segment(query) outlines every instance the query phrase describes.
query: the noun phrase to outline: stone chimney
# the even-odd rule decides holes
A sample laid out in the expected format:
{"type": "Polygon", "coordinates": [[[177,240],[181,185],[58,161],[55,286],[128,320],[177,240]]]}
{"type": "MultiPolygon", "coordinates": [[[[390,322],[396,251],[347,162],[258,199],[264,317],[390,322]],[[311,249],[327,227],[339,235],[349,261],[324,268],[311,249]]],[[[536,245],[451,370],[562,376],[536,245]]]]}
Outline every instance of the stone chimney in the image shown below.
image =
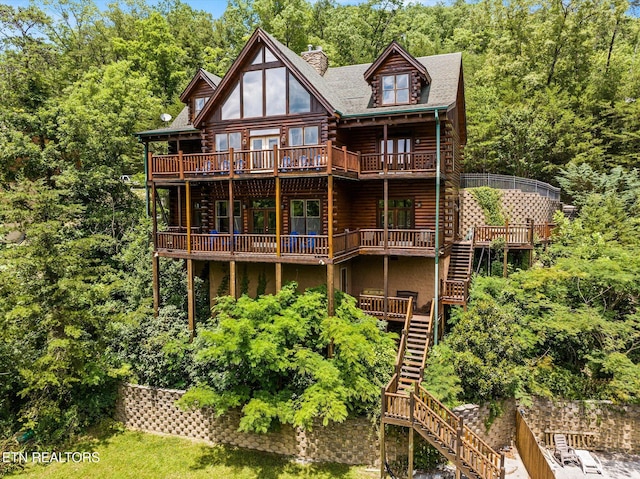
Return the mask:
{"type": "Polygon", "coordinates": [[[327,55],[323,52],[322,47],[318,47],[314,51],[313,45],[309,44],[308,47],[308,51],[301,52],[301,57],[308,63],[322,76],[324,75],[328,68],[328,59],[327,55]]]}

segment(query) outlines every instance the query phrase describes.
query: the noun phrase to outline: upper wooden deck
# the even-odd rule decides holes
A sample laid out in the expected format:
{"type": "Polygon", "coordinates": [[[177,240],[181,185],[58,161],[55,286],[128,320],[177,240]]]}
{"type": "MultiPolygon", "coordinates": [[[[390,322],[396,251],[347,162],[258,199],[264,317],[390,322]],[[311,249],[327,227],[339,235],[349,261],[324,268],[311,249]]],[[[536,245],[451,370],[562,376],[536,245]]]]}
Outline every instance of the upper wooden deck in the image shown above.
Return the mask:
{"type": "MultiPolygon", "coordinates": [[[[281,175],[295,176],[306,175],[325,175],[330,173],[353,178],[372,178],[379,179],[386,176],[399,177],[436,177],[436,152],[419,152],[376,154],[362,154],[350,151],[346,147],[338,148],[329,141],[325,144],[315,146],[295,147],[275,147],[271,150],[230,150],[221,152],[162,155],[149,155],[149,176],[152,181],[178,180],[212,181],[237,177],[271,177],[281,175]]],[[[441,165],[441,172],[446,173],[444,160],[441,165]]]]}
{"type": "MultiPolygon", "coordinates": [[[[192,256],[202,259],[229,260],[233,259],[245,261],[310,263],[315,264],[324,259],[328,262],[345,260],[359,254],[366,255],[382,255],[435,257],[435,232],[429,229],[417,230],[389,230],[386,242],[383,229],[362,229],[333,235],[331,244],[328,235],[320,235],[230,234],[226,233],[202,234],[195,227],[189,232],[183,228],[172,228],[168,231],[164,231],[156,233],[155,248],[161,256],[178,257],[192,256]]],[[[444,235],[440,234],[441,248],[444,235]]]]}

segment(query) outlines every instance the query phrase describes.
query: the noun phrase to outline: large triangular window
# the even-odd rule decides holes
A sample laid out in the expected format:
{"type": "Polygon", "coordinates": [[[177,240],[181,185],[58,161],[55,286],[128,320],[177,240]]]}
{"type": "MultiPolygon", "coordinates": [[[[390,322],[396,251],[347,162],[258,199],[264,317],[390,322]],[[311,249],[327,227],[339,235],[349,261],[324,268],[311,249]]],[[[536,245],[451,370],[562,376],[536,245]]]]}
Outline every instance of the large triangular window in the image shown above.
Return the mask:
{"type": "MultiPolygon", "coordinates": [[[[252,69],[243,73],[240,81],[236,83],[231,92],[222,104],[221,115],[222,120],[284,115],[288,113],[306,113],[311,111],[311,95],[301,83],[284,67],[252,69]]],[[[260,52],[266,56],[267,48],[262,48],[260,52]]]]}

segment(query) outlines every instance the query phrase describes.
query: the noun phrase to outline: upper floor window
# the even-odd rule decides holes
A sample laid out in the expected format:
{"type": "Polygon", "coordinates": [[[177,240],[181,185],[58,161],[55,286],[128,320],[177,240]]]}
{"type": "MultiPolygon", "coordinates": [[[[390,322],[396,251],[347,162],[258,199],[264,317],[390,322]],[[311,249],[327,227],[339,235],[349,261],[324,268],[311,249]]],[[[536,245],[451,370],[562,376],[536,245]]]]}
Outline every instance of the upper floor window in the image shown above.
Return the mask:
{"type": "Polygon", "coordinates": [[[310,126],[308,127],[295,127],[289,129],[289,139],[288,146],[315,145],[319,144],[319,126],[310,126]]]}
{"type": "Polygon", "coordinates": [[[301,234],[317,234],[321,232],[321,215],[320,200],[316,199],[310,199],[306,200],[291,200],[291,231],[301,234]]]}
{"type": "Polygon", "coordinates": [[[241,132],[233,132],[231,133],[216,134],[215,138],[216,146],[216,151],[227,151],[231,148],[237,151],[241,149],[241,132]]]}
{"type": "Polygon", "coordinates": [[[227,98],[222,105],[221,112],[221,120],[268,116],[283,115],[287,113],[303,113],[311,111],[311,97],[308,91],[283,67],[252,70],[243,73],[241,81],[236,84],[227,98]]]}
{"type": "Polygon", "coordinates": [[[209,97],[196,97],[194,101],[194,116],[197,116],[204,107],[206,103],[209,99],[209,97]]]}
{"type": "Polygon", "coordinates": [[[405,73],[406,74],[390,75],[382,76],[382,103],[386,105],[409,103],[409,74],[405,73]]]}
{"type": "MultiPolygon", "coordinates": [[[[388,204],[388,227],[391,229],[409,229],[413,228],[413,215],[414,217],[413,203],[413,199],[389,199],[388,204]]],[[[384,200],[379,200],[377,205],[378,213],[378,228],[384,228],[384,200]]]]}
{"type": "MultiPolygon", "coordinates": [[[[216,201],[216,231],[223,233],[230,233],[229,225],[231,213],[228,206],[229,204],[227,200],[223,200],[219,201],[216,201]]],[[[242,230],[242,215],[241,202],[237,200],[234,201],[233,216],[234,233],[240,233],[242,230]]]]}
{"type": "Polygon", "coordinates": [[[251,64],[256,65],[278,61],[275,55],[267,48],[265,47],[260,49],[254,58],[251,64]]]}

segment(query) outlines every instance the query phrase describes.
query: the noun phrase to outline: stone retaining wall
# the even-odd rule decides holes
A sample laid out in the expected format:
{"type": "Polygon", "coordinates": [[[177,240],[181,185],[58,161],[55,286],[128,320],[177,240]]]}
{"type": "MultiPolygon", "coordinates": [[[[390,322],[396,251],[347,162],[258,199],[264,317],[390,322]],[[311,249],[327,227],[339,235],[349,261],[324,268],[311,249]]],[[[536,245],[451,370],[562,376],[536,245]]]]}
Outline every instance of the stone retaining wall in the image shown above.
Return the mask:
{"type": "MultiPolygon", "coordinates": [[[[219,418],[210,410],[183,411],[174,404],[185,392],[180,390],[160,389],[127,384],[121,386],[116,411],[116,419],[124,423],[127,428],[192,438],[289,456],[305,461],[330,462],[373,465],[379,463],[378,429],[366,418],[351,418],[342,423],[333,423],[326,427],[319,424],[306,431],[286,425],[282,426],[279,431],[266,434],[258,434],[239,432],[240,410],[232,410],[219,418]]],[[[390,461],[407,454],[407,435],[391,434],[386,441],[387,455],[390,461]]]]}
{"type": "Polygon", "coordinates": [[[495,450],[512,445],[515,438],[515,410],[516,406],[514,400],[509,400],[501,403],[498,415],[490,421],[491,412],[488,405],[481,406],[470,404],[456,407],[452,411],[457,415],[463,419],[464,424],[478,434],[480,438],[495,450]]]}
{"type": "MultiPolygon", "coordinates": [[[[500,190],[502,194],[502,204],[504,214],[511,224],[524,224],[529,218],[533,219],[535,224],[549,223],[553,221],[553,215],[555,211],[561,209],[561,203],[548,198],[542,197],[535,193],[528,193],[517,190],[500,190]]],[[[461,234],[465,235],[470,228],[486,224],[483,210],[479,205],[469,190],[465,189],[460,192],[461,211],[460,230],[461,234]]]]}
{"type": "Polygon", "coordinates": [[[521,408],[524,412],[527,423],[540,443],[544,443],[546,435],[557,433],[592,436],[593,449],[613,452],[640,453],[640,406],[634,405],[620,406],[604,401],[565,401],[559,400],[553,401],[541,398],[534,398],[531,407],[521,408]]]}

